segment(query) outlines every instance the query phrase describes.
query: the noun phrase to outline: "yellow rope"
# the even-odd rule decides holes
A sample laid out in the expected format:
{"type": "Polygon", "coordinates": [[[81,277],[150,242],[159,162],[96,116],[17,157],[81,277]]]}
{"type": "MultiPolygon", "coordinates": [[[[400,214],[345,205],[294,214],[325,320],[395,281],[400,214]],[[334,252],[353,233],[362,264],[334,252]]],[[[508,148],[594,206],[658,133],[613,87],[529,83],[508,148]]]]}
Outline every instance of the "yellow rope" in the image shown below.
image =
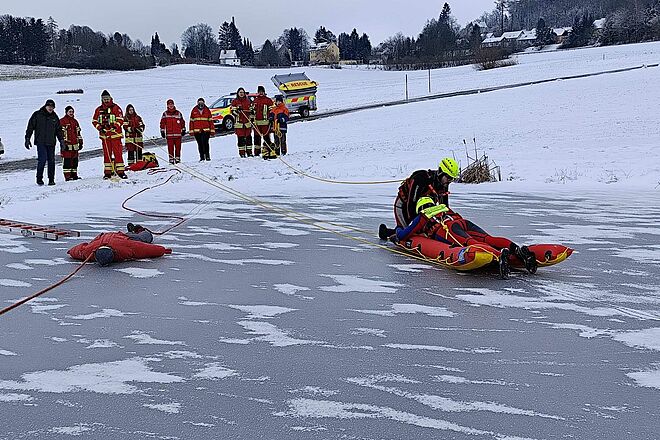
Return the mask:
{"type": "MultiPolygon", "coordinates": [[[[411,258],[443,267],[450,267],[455,266],[457,262],[449,263],[448,258],[444,260],[429,258],[425,256],[416,249],[410,251],[404,251],[381,244],[374,243],[369,240],[338,231],[323,225],[325,224],[369,235],[372,233],[347,225],[320,220],[305,214],[292,210],[280,207],[263,201],[255,197],[250,196],[216,181],[211,178],[184,164],[180,163],[170,165],[195,178],[235,197],[300,222],[324,231],[332,233],[341,237],[367,245],[411,258]],[[416,252],[421,255],[419,256],[411,252],[416,252]]],[[[154,146],[164,151],[164,148],[156,145],[154,141],[154,146]]],[[[156,155],[159,159],[164,160],[161,156],[156,155]]],[[[467,246],[468,249],[474,246],[467,246]]]]}

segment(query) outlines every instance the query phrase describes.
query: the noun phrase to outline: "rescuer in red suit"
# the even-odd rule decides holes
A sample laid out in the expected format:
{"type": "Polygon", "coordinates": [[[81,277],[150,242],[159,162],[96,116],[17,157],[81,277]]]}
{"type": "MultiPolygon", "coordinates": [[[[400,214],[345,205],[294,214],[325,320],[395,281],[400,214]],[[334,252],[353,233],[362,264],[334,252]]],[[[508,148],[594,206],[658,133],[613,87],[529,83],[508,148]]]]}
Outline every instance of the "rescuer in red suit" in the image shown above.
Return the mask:
{"type": "Polygon", "coordinates": [[[96,261],[102,266],[106,266],[114,262],[121,262],[139,259],[160,257],[166,254],[171,254],[172,250],[159,245],[152,244],[153,236],[149,231],[142,229],[141,231],[128,233],[118,232],[103,233],[99,235],[92,241],[88,243],[81,243],[70,249],[68,253],[71,257],[77,260],[84,261],[92,254],[91,261],[96,261]]]}

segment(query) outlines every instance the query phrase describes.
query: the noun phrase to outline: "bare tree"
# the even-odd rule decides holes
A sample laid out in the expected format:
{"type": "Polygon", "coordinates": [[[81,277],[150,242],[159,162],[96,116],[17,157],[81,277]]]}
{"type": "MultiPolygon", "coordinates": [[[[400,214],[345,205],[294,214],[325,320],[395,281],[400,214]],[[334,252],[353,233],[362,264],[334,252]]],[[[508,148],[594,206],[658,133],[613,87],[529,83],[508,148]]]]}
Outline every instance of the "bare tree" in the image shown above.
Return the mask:
{"type": "Polygon", "coordinates": [[[218,44],[213,29],[207,24],[201,23],[190,27],[182,34],[181,39],[185,54],[199,60],[212,60],[214,55],[218,50],[218,44]]]}

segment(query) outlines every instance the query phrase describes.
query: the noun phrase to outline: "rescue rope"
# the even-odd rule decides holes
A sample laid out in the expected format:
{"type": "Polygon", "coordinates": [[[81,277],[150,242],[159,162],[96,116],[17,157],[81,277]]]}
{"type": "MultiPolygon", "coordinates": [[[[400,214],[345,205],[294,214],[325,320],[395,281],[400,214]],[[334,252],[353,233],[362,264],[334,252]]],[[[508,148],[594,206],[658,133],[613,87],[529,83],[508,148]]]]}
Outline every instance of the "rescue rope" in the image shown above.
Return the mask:
{"type": "MultiPolygon", "coordinates": [[[[361,243],[371,247],[382,249],[390,252],[420,261],[442,267],[452,267],[460,263],[458,261],[450,262],[449,257],[445,259],[430,258],[424,255],[417,249],[412,249],[408,251],[401,250],[377,243],[370,240],[348,234],[323,225],[327,225],[369,235],[373,234],[372,232],[363,230],[347,225],[327,221],[323,221],[303,213],[271,204],[241,192],[221,183],[206,175],[182,163],[169,165],[234,197],[305,224],[309,225],[323,231],[332,233],[341,237],[361,243]]],[[[480,250],[487,251],[478,245],[465,246],[467,249],[476,248],[480,250]]],[[[154,144],[158,148],[164,151],[164,148],[154,144]]],[[[156,155],[159,159],[164,160],[160,156],[156,155]]]]}
{"type": "Polygon", "coordinates": [[[185,222],[188,218],[178,216],[153,213],[147,213],[128,207],[127,204],[132,199],[145,192],[162,186],[170,182],[173,178],[181,173],[181,171],[176,169],[164,170],[151,169],[148,173],[150,175],[166,172],[174,172],[165,180],[156,185],[144,188],[138,192],[125,199],[121,205],[123,209],[133,213],[147,217],[153,218],[174,219],[178,220],[178,222],[162,231],[153,231],[147,228],[146,229],[154,235],[163,235],[178,227],[185,222]]]}
{"type": "Polygon", "coordinates": [[[79,265],[76,269],[56,283],[49,286],[32,295],[21,300],[7,307],[0,310],[0,316],[40,296],[58,287],[66,282],[75,275],[87,264],[94,254],[92,253],[81,263],[79,265]]]}
{"type": "MultiPolygon", "coordinates": [[[[281,154],[277,156],[281,162],[295,173],[308,178],[326,183],[334,184],[353,185],[372,185],[385,184],[400,183],[405,179],[372,181],[349,181],[329,179],[313,175],[293,166],[283,159],[281,154]]],[[[270,142],[266,142],[266,148],[272,153],[276,152],[275,148],[268,144],[270,142]]],[[[245,117],[249,119],[249,117],[243,110],[239,110],[243,115],[245,117]]],[[[274,130],[273,134],[281,138],[274,130]]],[[[261,137],[264,138],[264,135],[259,131],[261,137]]],[[[265,136],[268,136],[268,132],[265,136]]]]}
{"type": "MultiPolygon", "coordinates": [[[[165,172],[175,172],[164,181],[158,184],[143,189],[125,199],[122,204],[122,208],[130,212],[148,217],[161,218],[178,219],[177,223],[169,227],[163,231],[156,232],[150,231],[153,235],[163,235],[178,227],[191,217],[184,217],[169,215],[150,213],[146,213],[130,208],[126,206],[127,202],[140,194],[164,185],[170,182],[177,174],[181,174],[181,170],[170,170],[150,170],[147,174],[155,174],[165,172]]],[[[84,261],[79,264],[77,268],[65,277],[56,283],[49,286],[32,295],[21,300],[1,310],[0,311],[0,316],[50,291],[60,286],[65,283],[78,273],[91,259],[95,255],[92,252],[84,261]]],[[[189,214],[189,215],[199,206],[198,204],[189,214]]]]}

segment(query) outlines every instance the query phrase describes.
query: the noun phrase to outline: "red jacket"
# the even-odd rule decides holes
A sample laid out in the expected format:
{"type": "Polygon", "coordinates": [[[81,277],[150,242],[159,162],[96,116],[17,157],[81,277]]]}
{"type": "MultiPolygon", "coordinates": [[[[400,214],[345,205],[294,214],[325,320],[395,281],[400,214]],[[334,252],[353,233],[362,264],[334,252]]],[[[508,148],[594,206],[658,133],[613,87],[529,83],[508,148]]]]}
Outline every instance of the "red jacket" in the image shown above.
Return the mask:
{"type": "Polygon", "coordinates": [[[66,115],[60,119],[60,124],[62,128],[66,149],[70,151],[76,151],[80,149],[80,143],[82,140],[80,125],[76,119],[66,115]]]}
{"type": "Polygon", "coordinates": [[[141,117],[136,113],[131,114],[133,115],[126,114],[123,125],[126,137],[126,142],[128,143],[143,142],[143,133],[145,129],[145,125],[141,117]]]}
{"type": "Polygon", "coordinates": [[[95,128],[99,131],[99,139],[109,139],[122,138],[122,128],[124,120],[123,112],[120,107],[111,100],[109,103],[104,103],[98,107],[95,111],[92,123],[95,128]]]}
{"type": "Polygon", "coordinates": [[[191,111],[189,126],[189,133],[192,135],[199,133],[207,132],[211,134],[215,134],[215,126],[213,122],[212,115],[210,109],[205,105],[201,111],[197,105],[191,111]]]}
{"type": "Polygon", "coordinates": [[[246,96],[243,98],[236,97],[231,103],[231,112],[235,118],[235,122],[234,126],[238,129],[245,128],[250,128],[251,126],[249,117],[251,108],[251,100],[246,96]]]}
{"type": "Polygon", "coordinates": [[[268,125],[268,117],[270,109],[273,107],[274,103],[271,98],[265,96],[257,96],[254,100],[252,105],[254,110],[255,118],[255,123],[258,125],[268,125]]]}
{"type": "Polygon", "coordinates": [[[159,245],[145,243],[131,239],[125,234],[121,232],[114,232],[110,233],[103,233],[97,236],[92,242],[79,244],[69,250],[68,253],[71,257],[77,260],[84,261],[92,254],[91,261],[94,261],[94,253],[100,246],[107,246],[113,249],[114,253],[114,262],[119,262],[138,259],[160,257],[166,254],[171,254],[172,250],[159,245]]]}
{"type": "Polygon", "coordinates": [[[167,110],[163,113],[161,118],[160,125],[161,130],[165,130],[166,138],[181,138],[182,134],[185,129],[185,121],[181,113],[174,107],[171,111],[167,110]]]}

